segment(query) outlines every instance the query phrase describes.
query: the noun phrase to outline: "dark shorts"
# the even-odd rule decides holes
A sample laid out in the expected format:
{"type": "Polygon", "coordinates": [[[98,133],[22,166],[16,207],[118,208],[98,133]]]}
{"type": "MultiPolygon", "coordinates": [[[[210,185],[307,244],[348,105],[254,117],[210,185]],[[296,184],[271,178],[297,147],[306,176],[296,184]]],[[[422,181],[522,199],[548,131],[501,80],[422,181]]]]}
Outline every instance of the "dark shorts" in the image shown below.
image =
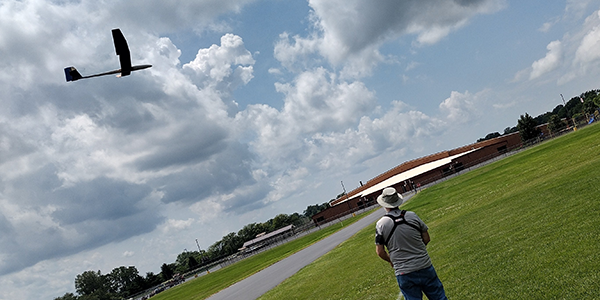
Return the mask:
{"type": "Polygon", "coordinates": [[[400,289],[406,300],[421,300],[423,293],[426,295],[429,300],[447,300],[443,286],[432,264],[430,267],[402,275],[396,276],[400,289]]]}

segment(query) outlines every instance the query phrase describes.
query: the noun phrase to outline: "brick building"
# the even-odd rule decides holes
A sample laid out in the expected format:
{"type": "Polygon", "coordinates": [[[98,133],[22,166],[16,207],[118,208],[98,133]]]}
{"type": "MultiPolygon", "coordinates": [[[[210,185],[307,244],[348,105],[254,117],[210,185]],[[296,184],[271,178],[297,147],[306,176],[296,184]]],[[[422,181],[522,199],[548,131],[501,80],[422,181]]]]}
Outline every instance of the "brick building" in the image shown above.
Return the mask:
{"type": "MultiPolygon", "coordinates": [[[[411,192],[415,189],[445,177],[503,154],[511,150],[521,146],[521,140],[518,132],[450,150],[441,152],[409,161],[403,163],[381,174],[370,180],[365,184],[330,202],[330,207],[312,217],[316,224],[326,222],[348,213],[376,203],[376,199],[383,189],[391,186],[401,193],[411,192]]],[[[539,126],[543,133],[548,135],[546,126],[539,126]]]]}

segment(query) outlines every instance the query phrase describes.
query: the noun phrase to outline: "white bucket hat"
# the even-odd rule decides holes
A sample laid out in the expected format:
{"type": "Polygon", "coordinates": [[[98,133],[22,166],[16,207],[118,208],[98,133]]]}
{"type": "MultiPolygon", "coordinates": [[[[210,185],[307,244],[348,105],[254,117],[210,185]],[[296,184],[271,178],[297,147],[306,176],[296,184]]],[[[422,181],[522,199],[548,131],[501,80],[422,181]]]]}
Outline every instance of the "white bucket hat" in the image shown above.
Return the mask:
{"type": "Polygon", "coordinates": [[[391,187],[388,187],[383,190],[381,195],[377,197],[377,201],[380,206],[387,208],[395,208],[399,206],[403,203],[403,197],[398,193],[397,193],[395,189],[391,187]]]}

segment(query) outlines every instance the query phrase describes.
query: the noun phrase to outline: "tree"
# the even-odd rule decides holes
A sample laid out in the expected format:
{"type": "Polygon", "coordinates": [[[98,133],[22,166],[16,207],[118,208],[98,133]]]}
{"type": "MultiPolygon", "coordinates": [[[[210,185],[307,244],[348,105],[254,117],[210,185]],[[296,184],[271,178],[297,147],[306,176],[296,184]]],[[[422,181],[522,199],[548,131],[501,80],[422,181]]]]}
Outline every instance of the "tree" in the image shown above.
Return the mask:
{"type": "Polygon", "coordinates": [[[176,262],[177,266],[176,271],[182,273],[183,273],[196,268],[199,264],[198,262],[201,258],[201,254],[197,251],[184,251],[177,256],[176,262]]]}
{"type": "Polygon", "coordinates": [[[517,127],[515,126],[513,127],[507,127],[504,129],[504,133],[503,134],[505,135],[513,133],[518,131],[517,127]]]}
{"type": "Polygon", "coordinates": [[[477,142],[479,142],[495,138],[501,136],[501,134],[497,132],[493,132],[488,134],[483,138],[478,139],[477,142]]]}
{"type": "Polygon", "coordinates": [[[289,224],[293,225],[297,227],[301,226],[311,221],[310,220],[310,219],[305,217],[305,216],[296,212],[291,215],[289,215],[289,220],[288,218],[289,224]]]}
{"type": "Polygon", "coordinates": [[[564,129],[566,124],[564,123],[558,115],[552,115],[548,123],[548,130],[553,133],[559,132],[560,130],[564,129]]]}
{"type": "Polygon", "coordinates": [[[148,289],[149,288],[157,285],[161,283],[161,276],[153,273],[154,272],[147,272],[146,275],[144,282],[144,289],[148,289]]]}
{"type": "Polygon", "coordinates": [[[595,103],[591,98],[587,99],[586,99],[583,105],[583,112],[588,115],[593,115],[596,110],[598,106],[595,103]]]}
{"type": "Polygon", "coordinates": [[[53,299],[55,300],[76,300],[78,299],[77,296],[72,293],[66,293],[61,297],[57,297],[53,299]]]}
{"type": "Polygon", "coordinates": [[[520,135],[523,142],[530,140],[539,136],[541,132],[537,126],[538,125],[535,120],[527,113],[525,115],[521,115],[517,126],[519,130],[520,135]]]}
{"type": "Polygon", "coordinates": [[[322,204],[309,205],[305,211],[304,209],[303,215],[308,218],[310,218],[320,212],[328,208],[329,206],[330,205],[326,202],[322,204]]]}
{"type": "Polygon", "coordinates": [[[249,241],[253,239],[259,234],[268,231],[268,228],[262,223],[252,223],[243,227],[237,234],[240,239],[244,242],[245,242],[249,241]]]}
{"type": "Polygon", "coordinates": [[[592,100],[597,107],[600,107],[600,94],[597,95],[592,98],[592,100]]]}
{"type": "Polygon", "coordinates": [[[557,115],[560,119],[567,118],[567,109],[561,104],[555,107],[551,113],[553,115],[557,115]]]}
{"type": "Polygon", "coordinates": [[[272,219],[271,230],[272,231],[274,231],[289,225],[289,216],[285,214],[279,214],[274,218],[272,219]]]}
{"type": "Polygon", "coordinates": [[[112,270],[113,271],[105,276],[109,284],[111,293],[116,294],[124,298],[134,294],[141,289],[140,284],[140,279],[142,279],[136,267],[132,266],[128,267],[121,266],[112,270]]]}
{"type": "Polygon", "coordinates": [[[166,263],[163,263],[162,267],[161,265],[161,275],[163,280],[166,281],[172,279],[174,274],[174,269],[175,269],[174,265],[167,265],[166,263]]]}
{"type": "Polygon", "coordinates": [[[188,259],[187,265],[188,267],[188,271],[196,269],[200,264],[198,262],[194,257],[195,256],[190,256],[188,259]]]}
{"type": "Polygon", "coordinates": [[[230,255],[237,252],[239,248],[242,247],[244,242],[234,233],[229,233],[220,240],[209,247],[208,251],[212,259],[216,258],[230,255]]]}
{"type": "Polygon", "coordinates": [[[536,124],[544,124],[549,122],[549,118],[553,115],[552,114],[551,112],[546,112],[546,113],[539,115],[533,119],[536,121],[536,124]]]}
{"type": "Polygon", "coordinates": [[[235,253],[239,250],[238,249],[242,247],[244,242],[242,242],[240,238],[234,233],[232,232],[225,236],[224,236],[222,240],[223,244],[222,251],[222,255],[226,255],[224,256],[230,255],[235,253]]]}
{"type": "Polygon", "coordinates": [[[581,98],[578,96],[570,99],[566,104],[565,108],[567,111],[567,117],[568,119],[574,117],[574,115],[581,112],[583,107],[583,103],[581,102],[581,98]]]}
{"type": "Polygon", "coordinates": [[[101,297],[108,293],[108,288],[105,277],[102,275],[100,269],[96,272],[92,271],[86,271],[83,273],[76,276],[75,281],[75,287],[78,294],[82,296],[90,296],[95,295],[101,297]]]}
{"type": "Polygon", "coordinates": [[[600,90],[592,90],[584,92],[580,96],[580,98],[583,99],[584,102],[590,100],[592,101],[599,95],[600,91],[600,90]]]}

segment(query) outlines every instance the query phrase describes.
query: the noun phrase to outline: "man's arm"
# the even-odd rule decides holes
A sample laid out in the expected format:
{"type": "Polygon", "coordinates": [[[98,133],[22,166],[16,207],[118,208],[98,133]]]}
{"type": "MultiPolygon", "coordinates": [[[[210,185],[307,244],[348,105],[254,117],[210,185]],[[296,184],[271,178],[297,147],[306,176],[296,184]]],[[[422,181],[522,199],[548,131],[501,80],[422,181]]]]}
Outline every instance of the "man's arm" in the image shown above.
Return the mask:
{"type": "Polygon", "coordinates": [[[430,241],[431,240],[428,231],[426,231],[421,233],[422,239],[425,245],[427,245],[430,241]]]}
{"type": "Polygon", "coordinates": [[[385,249],[384,245],[378,244],[376,244],[376,252],[379,257],[385,261],[387,261],[393,268],[393,265],[388,254],[385,250],[385,249]]]}

